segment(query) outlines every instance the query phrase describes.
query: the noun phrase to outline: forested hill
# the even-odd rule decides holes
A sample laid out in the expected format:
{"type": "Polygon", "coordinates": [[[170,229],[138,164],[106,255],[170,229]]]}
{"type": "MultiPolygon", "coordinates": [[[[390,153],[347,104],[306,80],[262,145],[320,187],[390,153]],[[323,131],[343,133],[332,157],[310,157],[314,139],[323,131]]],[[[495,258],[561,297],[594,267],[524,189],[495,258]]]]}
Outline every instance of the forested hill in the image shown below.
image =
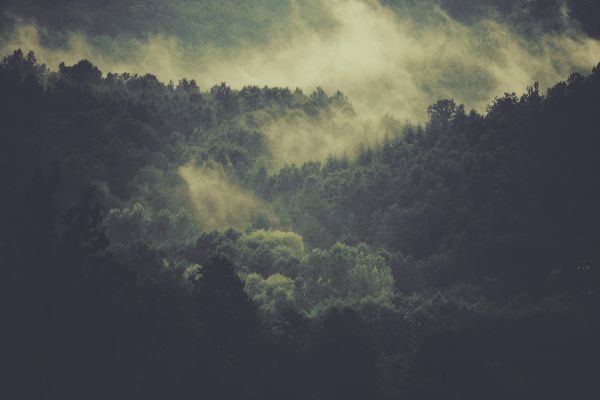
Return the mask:
{"type": "Polygon", "coordinates": [[[428,108],[428,120],[422,124],[400,123],[389,116],[376,123],[362,122],[343,93],[249,86],[237,91],[222,83],[206,89],[189,80],[165,84],[152,75],[103,73],[87,60],[52,71],[37,62],[34,54],[18,50],[0,62],[0,175],[3,185],[0,207],[0,313],[3,317],[2,364],[10,367],[0,388],[9,398],[238,399],[467,399],[594,398],[600,327],[597,309],[600,278],[599,143],[600,65],[588,75],[575,74],[543,93],[534,83],[521,97],[508,93],[493,100],[485,113],[470,111],[450,100],[440,100],[428,108]],[[314,146],[314,161],[286,164],[286,157],[306,145],[314,146]],[[318,150],[346,140],[353,145],[322,159],[318,150]],[[322,140],[307,145],[306,137],[322,140]]]}

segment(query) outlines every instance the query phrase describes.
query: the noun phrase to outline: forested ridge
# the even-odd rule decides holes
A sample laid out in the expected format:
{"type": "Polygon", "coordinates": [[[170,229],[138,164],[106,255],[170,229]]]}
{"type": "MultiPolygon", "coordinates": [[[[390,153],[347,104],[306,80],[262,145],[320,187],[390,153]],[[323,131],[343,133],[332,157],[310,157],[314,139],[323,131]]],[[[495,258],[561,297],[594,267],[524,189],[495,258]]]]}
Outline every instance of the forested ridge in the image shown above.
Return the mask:
{"type": "Polygon", "coordinates": [[[596,398],[599,322],[597,310],[600,280],[600,210],[598,111],[600,103],[600,64],[589,75],[573,74],[545,92],[533,83],[521,97],[509,92],[494,99],[485,112],[470,111],[446,98],[429,106],[427,122],[420,124],[387,119],[376,127],[381,135],[350,153],[331,155],[326,160],[282,165],[264,125],[299,117],[315,125],[336,117],[356,121],[351,101],[342,92],[249,86],[236,90],[224,83],[202,89],[192,80],[164,83],[152,75],[103,73],[88,60],[50,70],[32,54],[17,50],[0,63],[1,173],[3,192],[0,202],[0,314],[2,318],[2,391],[7,398],[106,399],[479,399],[596,398]]]}

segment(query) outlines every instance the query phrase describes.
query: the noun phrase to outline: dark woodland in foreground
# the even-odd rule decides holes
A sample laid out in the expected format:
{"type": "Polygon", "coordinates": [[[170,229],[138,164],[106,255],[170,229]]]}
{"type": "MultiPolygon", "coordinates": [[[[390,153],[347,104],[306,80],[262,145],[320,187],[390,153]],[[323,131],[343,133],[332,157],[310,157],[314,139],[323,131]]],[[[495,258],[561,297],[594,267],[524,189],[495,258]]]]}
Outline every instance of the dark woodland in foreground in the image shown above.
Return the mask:
{"type": "Polygon", "coordinates": [[[260,112],[276,120],[298,112],[313,120],[354,113],[345,95],[253,86],[237,91],[222,83],[202,92],[193,81],[164,84],[151,75],[103,74],[87,60],[51,71],[20,49],[0,63],[0,178],[3,186],[0,210],[0,287],[2,398],[11,399],[590,399],[598,397],[600,249],[600,130],[600,65],[588,76],[575,74],[542,94],[534,84],[521,98],[509,93],[495,99],[485,113],[469,112],[451,100],[440,100],[428,108],[429,120],[421,126],[389,120],[384,141],[351,155],[273,169],[268,141],[254,118],[260,112]],[[252,211],[251,223],[222,230],[201,229],[179,170],[190,163],[198,168],[219,169],[230,183],[265,206],[252,211]]]}

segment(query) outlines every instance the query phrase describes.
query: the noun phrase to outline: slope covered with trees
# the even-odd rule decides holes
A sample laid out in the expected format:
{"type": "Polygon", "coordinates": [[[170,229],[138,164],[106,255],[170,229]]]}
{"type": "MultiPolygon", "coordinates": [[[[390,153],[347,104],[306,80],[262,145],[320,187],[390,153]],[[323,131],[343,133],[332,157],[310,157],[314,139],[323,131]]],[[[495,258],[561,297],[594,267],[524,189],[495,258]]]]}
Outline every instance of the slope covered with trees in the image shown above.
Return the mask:
{"type": "Polygon", "coordinates": [[[595,152],[599,145],[595,112],[600,101],[600,72],[597,67],[591,76],[574,75],[542,95],[536,85],[520,98],[513,94],[507,94],[494,100],[484,116],[474,112],[467,113],[451,100],[441,100],[428,108],[429,120],[424,126],[407,126],[376,148],[363,148],[353,161],[331,157],[326,163],[287,167],[262,181],[258,189],[284,212],[311,245],[330,244],[342,238],[350,243],[363,242],[382,247],[422,262],[422,272],[446,284],[456,280],[490,278],[507,290],[505,285],[530,288],[548,283],[547,279],[561,281],[589,281],[578,272],[599,261],[595,228],[600,221],[596,205],[600,199],[600,189],[595,182],[600,161],[595,152]]]}
{"type": "Polygon", "coordinates": [[[0,63],[1,177],[4,189],[1,204],[0,310],[3,317],[2,366],[8,367],[0,390],[9,398],[238,399],[365,399],[594,398],[598,351],[599,221],[597,108],[600,103],[600,66],[589,75],[574,75],[542,94],[535,85],[520,97],[510,93],[494,100],[485,113],[468,112],[450,100],[441,100],[428,108],[429,120],[421,126],[388,121],[386,140],[351,155],[278,168],[261,122],[299,113],[315,122],[334,116],[353,117],[352,106],[341,92],[330,95],[319,89],[307,95],[296,89],[247,87],[236,91],[222,83],[202,92],[193,81],[164,84],[151,75],[103,74],[87,60],[51,72],[32,55],[17,51],[0,63]],[[179,168],[190,163],[196,167],[219,168],[222,178],[264,207],[243,224],[221,229],[204,229],[179,168]]]}

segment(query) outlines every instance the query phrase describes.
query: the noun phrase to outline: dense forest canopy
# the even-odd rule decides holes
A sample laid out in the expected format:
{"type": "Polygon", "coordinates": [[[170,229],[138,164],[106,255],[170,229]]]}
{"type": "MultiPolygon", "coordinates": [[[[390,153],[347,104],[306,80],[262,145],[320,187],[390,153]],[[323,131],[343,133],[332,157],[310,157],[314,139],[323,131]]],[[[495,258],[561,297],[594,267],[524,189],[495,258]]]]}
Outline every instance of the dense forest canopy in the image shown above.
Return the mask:
{"type": "Polygon", "coordinates": [[[0,129],[0,313],[2,320],[0,396],[12,399],[420,399],[597,398],[600,266],[600,209],[599,158],[600,52],[596,2],[582,0],[490,1],[455,0],[234,2],[192,1],[5,1],[1,2],[0,129]],[[263,77],[281,71],[275,86],[263,77]],[[290,39],[290,50],[281,52],[280,42],[290,39]],[[328,53],[326,64],[311,62],[328,53]]]}

